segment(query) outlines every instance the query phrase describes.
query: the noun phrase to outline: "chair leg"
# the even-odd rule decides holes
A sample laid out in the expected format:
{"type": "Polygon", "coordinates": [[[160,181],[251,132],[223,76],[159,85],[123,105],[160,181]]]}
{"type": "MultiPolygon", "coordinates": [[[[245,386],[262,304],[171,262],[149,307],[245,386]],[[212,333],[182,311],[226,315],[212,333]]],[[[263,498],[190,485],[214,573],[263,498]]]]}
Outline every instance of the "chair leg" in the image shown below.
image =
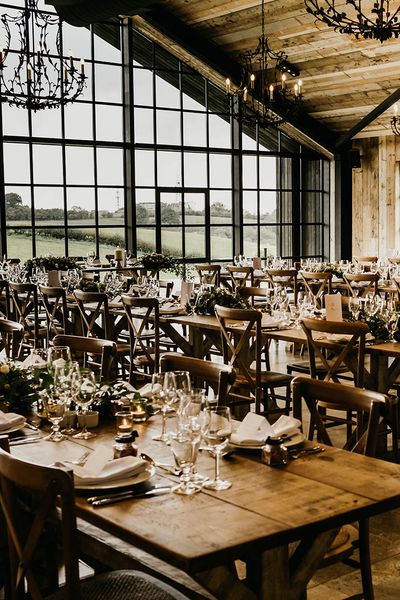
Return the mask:
{"type": "Polygon", "coordinates": [[[360,564],[362,583],[364,598],[366,600],[374,600],[374,594],[371,569],[369,538],[369,519],[364,519],[359,522],[359,542],[360,564]]]}
{"type": "Polygon", "coordinates": [[[397,404],[393,404],[391,411],[391,420],[392,444],[392,448],[394,457],[397,462],[399,459],[398,436],[398,408],[397,404]]]}

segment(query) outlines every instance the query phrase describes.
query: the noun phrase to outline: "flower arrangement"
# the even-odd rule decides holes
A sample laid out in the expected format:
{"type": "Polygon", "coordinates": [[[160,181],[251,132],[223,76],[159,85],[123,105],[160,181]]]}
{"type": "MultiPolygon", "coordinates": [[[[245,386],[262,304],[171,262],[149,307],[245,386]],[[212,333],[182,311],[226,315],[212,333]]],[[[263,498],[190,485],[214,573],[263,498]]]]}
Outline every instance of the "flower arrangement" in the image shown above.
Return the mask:
{"type": "Polygon", "coordinates": [[[343,273],[341,269],[336,264],[332,263],[327,263],[321,262],[323,263],[317,263],[311,266],[309,270],[309,272],[321,272],[332,273],[332,275],[337,277],[339,278],[343,278],[343,273]]]}
{"type": "Polygon", "coordinates": [[[6,404],[9,410],[19,412],[25,412],[36,398],[32,385],[32,381],[29,377],[27,371],[17,367],[11,360],[0,361],[0,395],[6,404]]]}
{"type": "Polygon", "coordinates": [[[247,304],[243,298],[237,293],[232,293],[227,290],[217,287],[199,292],[194,309],[197,314],[210,315],[214,315],[214,309],[215,305],[218,305],[230,308],[248,308],[247,304]]]}
{"type": "Polygon", "coordinates": [[[171,255],[153,252],[141,256],[133,266],[141,266],[146,269],[155,274],[161,271],[173,272],[176,276],[185,281],[192,280],[194,277],[195,270],[192,266],[184,263],[179,259],[171,255]]]}
{"type": "Polygon", "coordinates": [[[77,266],[75,259],[63,256],[54,256],[46,255],[28,259],[25,263],[25,269],[31,272],[35,268],[42,268],[48,271],[55,270],[59,270],[66,271],[70,269],[75,269],[77,266]]]}

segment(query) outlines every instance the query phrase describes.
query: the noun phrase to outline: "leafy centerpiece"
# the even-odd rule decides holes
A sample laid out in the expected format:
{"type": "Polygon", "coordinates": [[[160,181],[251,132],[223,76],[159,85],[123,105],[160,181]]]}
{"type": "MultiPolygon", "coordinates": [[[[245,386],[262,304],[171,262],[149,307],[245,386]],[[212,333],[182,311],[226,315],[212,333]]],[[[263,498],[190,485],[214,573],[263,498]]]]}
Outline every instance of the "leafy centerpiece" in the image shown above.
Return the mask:
{"type": "Polygon", "coordinates": [[[42,256],[36,257],[29,259],[25,262],[25,269],[31,274],[34,268],[40,268],[46,271],[58,270],[62,271],[66,271],[70,269],[75,269],[77,266],[76,259],[63,256],[55,256],[46,255],[42,256]]]}
{"type": "Polygon", "coordinates": [[[338,278],[343,278],[343,272],[339,266],[334,263],[329,263],[324,262],[320,263],[313,264],[308,270],[310,272],[319,272],[332,273],[332,275],[338,278]]]}
{"type": "Polygon", "coordinates": [[[201,290],[198,295],[194,309],[197,314],[204,315],[214,315],[214,309],[215,305],[218,305],[230,308],[248,308],[247,304],[243,298],[239,294],[230,292],[229,291],[215,286],[214,288],[201,290]]]}
{"type": "Polygon", "coordinates": [[[29,410],[32,403],[36,398],[36,396],[32,380],[27,371],[16,366],[14,362],[10,360],[0,361],[0,398],[4,409],[25,414],[29,410]]]}
{"type": "Polygon", "coordinates": [[[136,267],[141,267],[149,271],[151,275],[155,275],[161,272],[161,271],[174,273],[179,278],[185,281],[192,279],[194,270],[193,267],[182,262],[182,260],[168,254],[164,254],[155,252],[145,254],[138,259],[132,266],[136,267]]]}

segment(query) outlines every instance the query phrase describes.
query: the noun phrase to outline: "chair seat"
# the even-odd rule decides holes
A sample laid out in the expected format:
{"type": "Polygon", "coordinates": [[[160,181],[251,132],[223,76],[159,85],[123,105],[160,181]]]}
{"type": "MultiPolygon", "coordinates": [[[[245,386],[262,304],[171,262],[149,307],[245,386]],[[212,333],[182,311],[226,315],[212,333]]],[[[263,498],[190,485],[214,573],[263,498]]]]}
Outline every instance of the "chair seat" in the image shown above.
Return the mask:
{"type": "MultiPolygon", "coordinates": [[[[289,385],[294,378],[290,375],[282,373],[270,371],[265,371],[260,373],[261,384],[267,386],[272,386],[276,387],[289,385]]],[[[236,380],[235,385],[246,385],[246,379],[239,376],[236,380]]],[[[255,375],[255,369],[250,367],[249,372],[255,375]]]]}
{"type": "MultiPolygon", "coordinates": [[[[305,359],[294,362],[287,364],[287,370],[289,374],[293,371],[309,374],[310,372],[310,365],[309,360],[305,359]]],[[[316,367],[316,371],[317,375],[319,375],[327,373],[327,369],[325,365],[324,365],[322,361],[317,359],[315,367],[316,367]]],[[[344,364],[335,371],[341,373],[349,371],[348,369],[344,364]]],[[[333,364],[332,361],[328,360],[328,364],[333,364]]]]}
{"type": "MultiPolygon", "coordinates": [[[[39,337],[43,338],[47,337],[47,328],[39,328],[38,333],[39,337]]],[[[26,331],[25,331],[24,335],[24,339],[31,339],[34,337],[34,333],[33,328],[32,330],[26,331]]]]}
{"type": "Polygon", "coordinates": [[[321,566],[323,567],[351,555],[354,550],[354,544],[358,539],[358,532],[357,528],[349,524],[341,527],[333,541],[329,549],[324,556],[321,566]]]}
{"type": "Polygon", "coordinates": [[[117,342],[117,353],[120,354],[129,355],[130,353],[130,345],[129,343],[121,342],[117,342]]]}
{"type": "MultiPolygon", "coordinates": [[[[183,600],[188,600],[186,596],[162,581],[156,579],[147,573],[136,571],[128,571],[114,571],[96,576],[81,582],[81,597],[87,600],[183,600]]],[[[71,600],[62,588],[59,591],[47,597],[47,600],[71,600]]]]}

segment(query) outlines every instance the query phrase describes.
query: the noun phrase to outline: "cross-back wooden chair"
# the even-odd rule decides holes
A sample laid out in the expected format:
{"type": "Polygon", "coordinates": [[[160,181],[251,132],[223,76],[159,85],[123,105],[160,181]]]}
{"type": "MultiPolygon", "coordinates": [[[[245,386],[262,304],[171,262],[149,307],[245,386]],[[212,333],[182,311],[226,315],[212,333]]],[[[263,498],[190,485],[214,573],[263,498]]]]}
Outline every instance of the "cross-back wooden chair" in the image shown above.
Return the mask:
{"type": "Polygon", "coordinates": [[[0,319],[0,351],[4,350],[8,358],[16,359],[19,357],[24,333],[24,329],[22,325],[13,321],[5,319],[0,319]]]}
{"type": "Polygon", "coordinates": [[[247,267],[231,266],[227,266],[227,270],[229,274],[233,291],[236,291],[242,287],[246,287],[248,283],[250,286],[254,286],[254,270],[252,266],[247,267]]]}
{"type": "Polygon", "coordinates": [[[228,393],[235,380],[236,374],[234,367],[224,364],[220,364],[197,358],[185,356],[177,353],[166,353],[161,356],[160,367],[160,372],[173,371],[188,371],[192,379],[194,380],[197,387],[204,385],[211,388],[218,399],[218,405],[224,405],[228,403],[228,393]]]}
{"type": "Polygon", "coordinates": [[[343,279],[347,286],[348,295],[355,297],[364,297],[368,292],[372,291],[375,295],[378,294],[378,289],[379,273],[360,273],[359,274],[347,273],[343,274],[343,279]]]}
{"type": "Polygon", "coordinates": [[[370,264],[375,263],[378,261],[378,257],[376,256],[362,256],[360,257],[353,257],[353,261],[357,263],[362,264],[368,263],[370,264]]]}
{"type": "Polygon", "coordinates": [[[200,284],[214,285],[219,288],[220,284],[220,277],[221,265],[217,264],[196,264],[195,267],[197,271],[199,276],[200,284]]]}
{"type": "Polygon", "coordinates": [[[265,306],[268,300],[271,296],[271,289],[266,287],[247,286],[238,289],[237,291],[239,295],[245,299],[252,306],[265,306]]]}
{"type": "Polygon", "coordinates": [[[47,343],[49,344],[53,337],[58,334],[69,334],[69,326],[66,295],[66,290],[61,287],[57,287],[39,286],[39,289],[44,307],[46,312],[47,322],[47,343]]]}
{"type": "Polygon", "coordinates": [[[298,285],[297,281],[298,273],[296,269],[266,269],[265,272],[266,278],[272,287],[275,287],[276,285],[280,285],[284,286],[286,290],[288,289],[293,291],[293,301],[297,306],[298,285]]]}
{"type": "Polygon", "coordinates": [[[18,600],[29,597],[33,600],[42,600],[47,597],[79,600],[84,597],[93,600],[141,600],[147,598],[154,600],[185,600],[185,596],[167,584],[146,573],[132,570],[112,571],[80,581],[79,575],[77,522],[76,521],[73,473],[60,468],[43,466],[24,461],[8,453],[8,440],[7,436],[0,436],[0,483],[1,487],[0,504],[8,539],[9,569],[7,581],[10,600],[18,600]],[[39,552],[43,555],[44,544],[50,545],[45,568],[46,582],[44,586],[36,558],[39,552]],[[65,586],[59,586],[58,577],[58,555],[60,551],[65,568],[65,586]],[[51,527],[56,532],[52,536],[45,531],[51,527]]]}
{"type": "Polygon", "coordinates": [[[299,271],[299,282],[303,284],[306,291],[311,294],[315,301],[317,308],[324,308],[324,294],[331,294],[332,284],[332,273],[326,272],[317,272],[299,271]]]}
{"type": "MultiPolygon", "coordinates": [[[[289,375],[262,369],[261,358],[265,343],[262,339],[261,326],[262,316],[260,312],[252,309],[231,309],[216,305],[215,312],[220,327],[222,352],[224,363],[234,367],[236,371],[236,380],[230,394],[232,404],[244,404],[255,403],[255,411],[259,414],[271,415],[284,413],[288,414],[290,409],[290,384],[292,379],[289,375]],[[286,388],[285,396],[276,394],[276,388],[286,388]],[[276,399],[283,399],[285,404],[283,409],[276,405],[276,399]],[[246,392],[251,394],[246,396],[246,392]]],[[[269,360],[266,367],[269,368],[269,360]]]]}
{"type": "Polygon", "coordinates": [[[159,301],[155,298],[141,298],[128,295],[122,295],[122,301],[127,319],[130,339],[131,380],[138,376],[145,376],[159,371],[160,352],[159,301]]]}
{"type": "Polygon", "coordinates": [[[166,298],[170,298],[173,290],[174,285],[174,281],[160,280],[158,281],[160,292],[160,296],[161,294],[161,290],[165,290],[165,296],[166,298]]]}
{"type": "Polygon", "coordinates": [[[11,318],[10,317],[11,299],[10,297],[9,284],[7,280],[0,280],[0,314],[7,319],[11,318]]]}
{"type": "Polygon", "coordinates": [[[81,336],[57,334],[53,339],[52,344],[55,346],[68,346],[74,359],[76,359],[83,366],[89,367],[99,372],[102,380],[109,381],[112,379],[114,362],[117,356],[117,347],[116,343],[111,341],[97,338],[89,338],[81,336]],[[95,357],[99,357],[97,361],[95,357]]]}
{"type": "Polygon", "coordinates": [[[24,329],[24,346],[30,347],[39,347],[43,345],[43,341],[47,336],[47,327],[41,327],[41,321],[39,320],[42,316],[39,312],[39,305],[38,290],[36,284],[26,283],[18,283],[10,282],[9,285],[13,306],[13,312],[16,321],[20,323],[24,329]]]}
{"type": "MultiPolygon", "coordinates": [[[[292,383],[293,397],[293,416],[303,421],[303,414],[302,407],[304,403],[316,423],[316,428],[322,442],[330,446],[334,445],[322,419],[317,409],[318,402],[334,402],[344,410],[350,410],[357,414],[357,436],[351,451],[374,457],[376,452],[380,419],[385,413],[387,405],[387,396],[375,392],[331,383],[322,382],[303,377],[296,377],[292,383]]],[[[339,561],[343,561],[360,569],[363,593],[352,597],[373,600],[374,595],[371,571],[369,540],[369,519],[358,520],[358,530],[352,526],[346,525],[342,527],[320,566],[320,568],[339,561]],[[349,558],[357,547],[359,551],[359,562],[349,558]]]]}

